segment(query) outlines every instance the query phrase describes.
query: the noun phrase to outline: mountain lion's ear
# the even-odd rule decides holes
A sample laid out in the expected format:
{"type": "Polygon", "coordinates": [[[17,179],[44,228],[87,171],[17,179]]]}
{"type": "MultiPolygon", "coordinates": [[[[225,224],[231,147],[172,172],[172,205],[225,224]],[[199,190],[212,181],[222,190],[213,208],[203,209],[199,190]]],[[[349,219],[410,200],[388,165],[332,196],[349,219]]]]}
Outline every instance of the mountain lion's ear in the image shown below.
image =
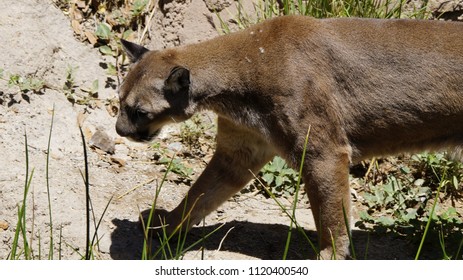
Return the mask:
{"type": "Polygon", "coordinates": [[[138,61],[142,56],[145,53],[149,51],[148,49],[140,45],[121,39],[121,43],[123,47],[124,50],[128,56],[131,62],[134,63],[138,61]]]}
{"type": "Polygon", "coordinates": [[[175,66],[171,71],[168,77],[165,81],[165,85],[167,89],[172,91],[175,92],[182,90],[188,89],[190,85],[190,71],[186,68],[179,66],[175,66]]]}

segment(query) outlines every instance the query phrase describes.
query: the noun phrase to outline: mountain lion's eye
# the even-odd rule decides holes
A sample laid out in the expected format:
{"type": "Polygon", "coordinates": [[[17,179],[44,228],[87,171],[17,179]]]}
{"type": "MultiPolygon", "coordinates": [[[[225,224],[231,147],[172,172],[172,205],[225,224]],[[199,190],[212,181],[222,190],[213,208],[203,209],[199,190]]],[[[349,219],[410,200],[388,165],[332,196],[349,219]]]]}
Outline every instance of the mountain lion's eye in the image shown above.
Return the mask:
{"type": "Polygon", "coordinates": [[[131,118],[135,120],[136,119],[145,119],[149,118],[151,114],[147,111],[141,108],[133,107],[127,107],[127,112],[130,117],[131,118]]]}
{"type": "Polygon", "coordinates": [[[149,112],[146,111],[142,109],[137,108],[135,111],[136,112],[136,116],[139,118],[147,118],[149,116],[149,112]]]}

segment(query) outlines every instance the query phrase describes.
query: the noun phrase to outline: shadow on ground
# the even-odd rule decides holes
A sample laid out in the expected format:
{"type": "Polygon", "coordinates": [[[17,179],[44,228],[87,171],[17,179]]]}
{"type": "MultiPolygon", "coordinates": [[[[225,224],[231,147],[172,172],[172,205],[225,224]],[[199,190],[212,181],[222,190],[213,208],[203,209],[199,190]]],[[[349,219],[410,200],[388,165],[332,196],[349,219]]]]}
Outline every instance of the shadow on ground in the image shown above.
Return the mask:
{"type": "MultiPolygon", "coordinates": [[[[277,224],[264,224],[236,221],[223,224],[224,225],[205,240],[201,241],[203,236],[217,229],[220,225],[205,226],[205,227],[198,226],[189,231],[184,249],[199,241],[201,242],[190,249],[197,251],[202,247],[209,251],[215,251],[220,247],[220,251],[228,251],[260,259],[281,259],[288,232],[288,226],[277,224]]],[[[114,219],[112,222],[117,227],[111,235],[112,243],[110,252],[112,259],[140,259],[143,245],[143,235],[140,222],[114,219]]],[[[299,233],[294,231],[290,249],[288,253],[288,259],[308,259],[315,258],[313,251],[305,238],[299,233]]],[[[314,231],[305,232],[311,240],[317,239],[314,231]]],[[[154,242],[153,248],[159,248],[159,242],[154,242]]]]}
{"type": "MultiPolygon", "coordinates": [[[[228,251],[259,259],[272,260],[277,260],[282,258],[287,237],[289,227],[281,224],[266,224],[238,221],[232,221],[225,224],[205,240],[194,246],[189,250],[198,251],[202,247],[209,251],[216,251],[219,247],[221,251],[228,251]]],[[[403,237],[390,233],[375,234],[360,230],[352,230],[353,237],[357,259],[414,259],[418,246],[417,242],[411,242],[403,237]]],[[[112,243],[110,249],[110,254],[113,259],[136,260],[141,258],[143,242],[143,234],[140,222],[125,220],[113,219],[115,229],[111,236],[112,243]]],[[[294,231],[292,237],[287,259],[315,259],[316,255],[306,239],[301,233],[294,231]]],[[[191,246],[205,235],[217,229],[220,224],[202,227],[194,227],[188,234],[184,248],[191,246]]],[[[421,259],[443,259],[442,250],[436,247],[436,242],[426,244],[421,255],[421,259]]],[[[315,231],[304,231],[310,240],[316,245],[317,238],[315,231]]],[[[159,242],[153,241],[153,251],[159,248],[159,242]]],[[[160,209],[157,213],[162,212],[160,209]]]]}

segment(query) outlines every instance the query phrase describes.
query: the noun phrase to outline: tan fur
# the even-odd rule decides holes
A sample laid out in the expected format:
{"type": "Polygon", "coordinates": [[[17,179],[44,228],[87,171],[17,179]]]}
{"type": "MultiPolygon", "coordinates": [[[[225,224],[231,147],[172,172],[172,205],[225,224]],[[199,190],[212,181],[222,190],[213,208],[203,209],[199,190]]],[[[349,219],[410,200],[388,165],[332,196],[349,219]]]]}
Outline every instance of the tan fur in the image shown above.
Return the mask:
{"type": "MultiPolygon", "coordinates": [[[[116,127],[119,134],[141,141],[150,141],[164,124],[185,120],[200,110],[211,110],[218,114],[217,149],[212,159],[185,199],[188,207],[195,206],[191,213],[191,223],[195,224],[253,179],[250,171],[256,172],[275,155],[283,156],[294,168],[299,167],[302,156],[305,136],[310,126],[311,132],[303,172],[303,177],[320,237],[321,258],[332,257],[332,239],[336,246],[336,256],[342,258],[348,255],[348,241],[342,207],[350,216],[349,164],[374,156],[455,147],[461,150],[463,131],[463,24],[437,21],[354,19],[330,19],[318,20],[307,17],[290,16],[273,19],[242,31],[197,44],[161,51],[149,51],[139,46],[123,42],[134,64],[120,90],[121,111],[116,127]]],[[[184,207],[185,200],[166,217],[170,231],[179,226],[184,207]]]]}

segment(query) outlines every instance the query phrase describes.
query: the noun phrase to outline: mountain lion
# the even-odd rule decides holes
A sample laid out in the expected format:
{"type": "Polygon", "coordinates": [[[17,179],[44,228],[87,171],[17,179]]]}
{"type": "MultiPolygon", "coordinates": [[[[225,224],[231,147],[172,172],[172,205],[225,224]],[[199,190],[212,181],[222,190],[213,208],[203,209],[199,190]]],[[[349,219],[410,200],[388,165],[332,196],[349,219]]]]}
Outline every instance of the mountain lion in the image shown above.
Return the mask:
{"type": "Polygon", "coordinates": [[[196,112],[210,109],[218,115],[217,147],[213,158],[189,191],[184,201],[165,218],[168,231],[173,232],[181,224],[185,205],[190,211],[190,225],[195,224],[245,186],[262,167],[276,155],[280,155],[293,167],[299,170],[304,149],[306,135],[310,127],[310,135],[303,163],[303,178],[320,239],[320,258],[344,258],[349,255],[349,240],[343,210],[350,216],[349,165],[376,156],[418,151],[454,148],[461,150],[463,139],[463,23],[418,20],[334,19],[317,19],[299,16],[285,16],[266,21],[241,31],[196,44],[158,51],[150,51],[142,46],[122,40],[122,44],[133,64],[120,89],[120,113],[117,120],[116,129],[118,133],[136,141],[151,141],[165,124],[187,120],[196,112]]]}

